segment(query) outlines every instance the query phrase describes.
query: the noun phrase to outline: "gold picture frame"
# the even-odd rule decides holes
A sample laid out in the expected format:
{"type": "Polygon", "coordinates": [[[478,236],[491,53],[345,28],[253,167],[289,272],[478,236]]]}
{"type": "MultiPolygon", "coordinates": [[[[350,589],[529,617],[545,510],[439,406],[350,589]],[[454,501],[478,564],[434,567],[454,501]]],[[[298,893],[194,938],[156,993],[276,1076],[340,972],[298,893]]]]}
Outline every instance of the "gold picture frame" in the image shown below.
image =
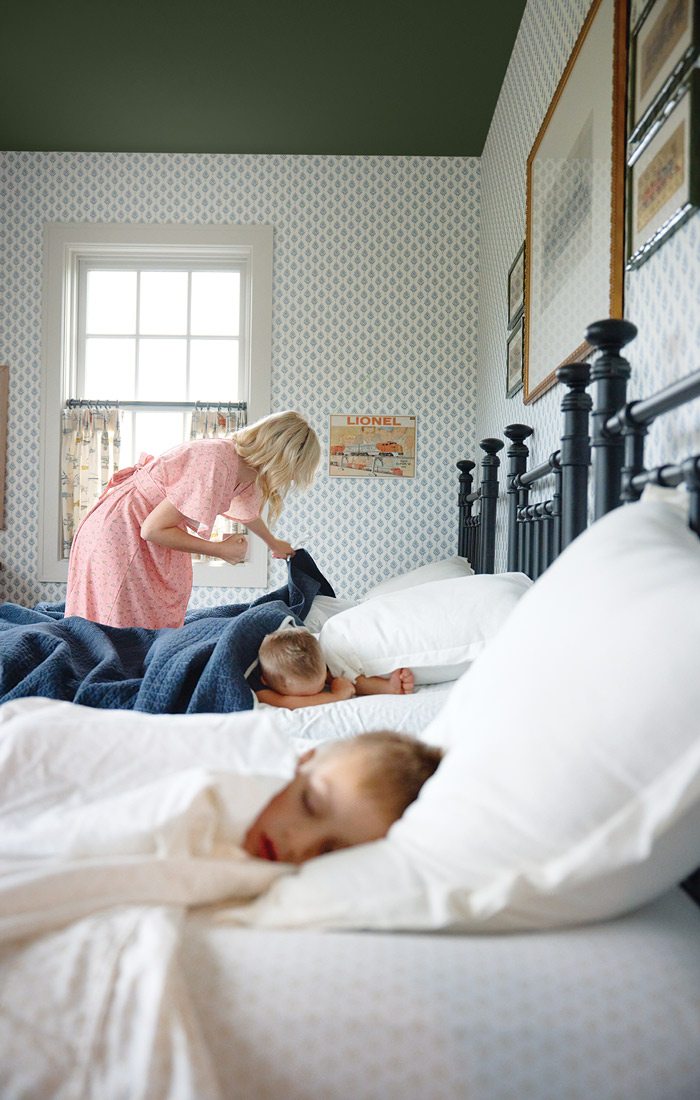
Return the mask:
{"type": "Polygon", "coordinates": [[[625,118],[628,7],[626,0],[594,0],[564,71],[527,160],[525,276],[524,401],[531,404],[555,384],[557,367],[586,357],[591,349],[581,338],[588,324],[602,317],[622,317],[624,268],[625,118]]]}

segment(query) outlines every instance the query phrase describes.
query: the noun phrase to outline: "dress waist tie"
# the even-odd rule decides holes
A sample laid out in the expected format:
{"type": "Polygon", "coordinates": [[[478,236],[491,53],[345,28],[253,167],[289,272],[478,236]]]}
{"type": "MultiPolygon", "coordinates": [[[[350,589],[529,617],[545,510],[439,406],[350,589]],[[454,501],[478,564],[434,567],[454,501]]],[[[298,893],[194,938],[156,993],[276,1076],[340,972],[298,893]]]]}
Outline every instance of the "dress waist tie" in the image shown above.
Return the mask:
{"type": "Polygon", "coordinates": [[[142,452],[137,463],[132,466],[123,468],[115,472],[101,495],[98,502],[103,500],[110,490],[118,485],[122,482],[130,478],[147,464],[153,460],[153,456],[146,452],[142,452]]]}

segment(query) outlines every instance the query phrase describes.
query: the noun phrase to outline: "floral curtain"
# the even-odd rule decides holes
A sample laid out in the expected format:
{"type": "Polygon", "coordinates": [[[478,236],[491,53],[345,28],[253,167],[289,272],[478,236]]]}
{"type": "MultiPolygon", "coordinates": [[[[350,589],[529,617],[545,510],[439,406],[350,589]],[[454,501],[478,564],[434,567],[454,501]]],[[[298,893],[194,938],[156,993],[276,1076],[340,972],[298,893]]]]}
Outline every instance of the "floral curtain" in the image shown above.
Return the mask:
{"type": "MultiPolygon", "coordinates": [[[[247,423],[246,409],[234,409],[227,406],[205,406],[195,408],[191,416],[190,439],[232,438],[235,432],[247,423]]],[[[246,526],[218,515],[209,538],[213,541],[220,541],[224,535],[235,533],[246,534],[246,526]]],[[[221,559],[200,555],[193,555],[192,561],[198,564],[206,564],[213,567],[221,566],[225,563],[221,559]]]]}
{"type": "Polygon", "coordinates": [[[74,534],[80,521],[102,494],[120,464],[120,410],[96,404],[84,407],[64,407],[62,414],[61,494],[62,518],[63,558],[68,558],[74,534]]]}

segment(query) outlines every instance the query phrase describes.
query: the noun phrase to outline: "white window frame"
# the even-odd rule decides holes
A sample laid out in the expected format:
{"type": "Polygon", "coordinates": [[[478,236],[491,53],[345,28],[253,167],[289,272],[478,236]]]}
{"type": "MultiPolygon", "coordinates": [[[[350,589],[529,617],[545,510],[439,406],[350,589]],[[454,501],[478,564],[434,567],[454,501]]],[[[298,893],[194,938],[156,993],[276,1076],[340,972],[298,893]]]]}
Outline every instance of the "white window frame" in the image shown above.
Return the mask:
{"type": "MultiPolygon", "coordinates": [[[[138,260],[234,262],[245,271],[247,326],[248,336],[239,365],[241,399],[247,401],[249,423],[270,412],[273,227],[262,225],[136,225],[64,223],[44,226],[44,268],[41,499],[39,530],[40,581],[67,581],[68,563],[62,556],[62,543],[59,471],[61,467],[61,408],[76,392],[78,355],[79,265],[92,260],[138,260]]],[[[267,588],[268,550],[258,537],[250,536],[248,561],[239,565],[194,565],[194,586],[267,588]]]]}

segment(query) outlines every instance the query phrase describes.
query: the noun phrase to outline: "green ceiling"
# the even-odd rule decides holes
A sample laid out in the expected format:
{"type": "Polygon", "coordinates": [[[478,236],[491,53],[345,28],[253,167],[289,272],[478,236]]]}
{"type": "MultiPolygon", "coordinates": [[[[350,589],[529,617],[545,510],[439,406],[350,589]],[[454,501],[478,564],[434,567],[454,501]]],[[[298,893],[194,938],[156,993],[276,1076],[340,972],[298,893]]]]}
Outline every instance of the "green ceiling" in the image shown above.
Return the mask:
{"type": "Polygon", "coordinates": [[[480,156],[526,0],[354,0],[162,0],[65,0],[16,0],[2,17],[3,58],[0,70],[0,145],[1,149],[384,155],[480,156]]]}

